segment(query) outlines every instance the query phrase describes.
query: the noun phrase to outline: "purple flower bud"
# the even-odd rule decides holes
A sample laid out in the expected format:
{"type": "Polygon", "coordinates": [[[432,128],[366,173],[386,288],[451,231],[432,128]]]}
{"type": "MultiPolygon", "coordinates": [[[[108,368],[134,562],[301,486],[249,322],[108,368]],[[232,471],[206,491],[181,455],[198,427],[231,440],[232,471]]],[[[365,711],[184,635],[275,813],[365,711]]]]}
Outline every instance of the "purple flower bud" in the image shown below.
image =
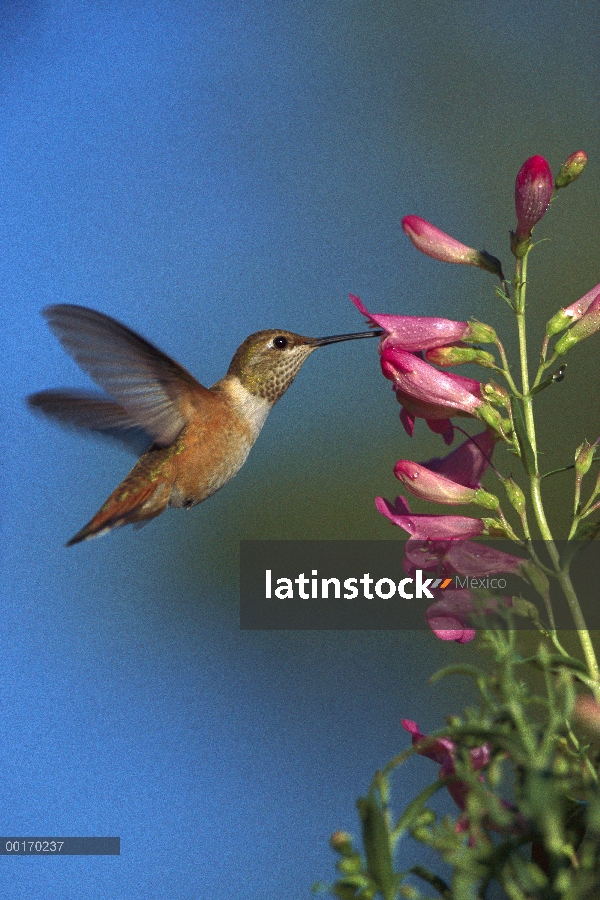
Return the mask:
{"type": "Polygon", "coordinates": [[[517,176],[515,186],[515,204],[517,219],[517,228],[515,234],[517,242],[522,242],[528,239],[534,226],[540,221],[547,209],[553,193],[553,179],[549,164],[542,156],[531,156],[522,166],[517,176]]]}

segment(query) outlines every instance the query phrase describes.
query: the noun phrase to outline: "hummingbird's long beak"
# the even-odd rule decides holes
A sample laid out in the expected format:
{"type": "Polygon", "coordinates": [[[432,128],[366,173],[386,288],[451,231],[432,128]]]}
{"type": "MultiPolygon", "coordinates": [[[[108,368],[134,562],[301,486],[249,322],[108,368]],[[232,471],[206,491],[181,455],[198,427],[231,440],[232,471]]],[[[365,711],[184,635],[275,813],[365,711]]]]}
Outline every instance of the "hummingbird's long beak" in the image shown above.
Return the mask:
{"type": "Polygon", "coordinates": [[[314,339],[314,345],[318,347],[338,342],[363,338],[380,337],[385,333],[383,330],[379,329],[360,333],[354,333],[341,335],[337,335],[314,339]]]}

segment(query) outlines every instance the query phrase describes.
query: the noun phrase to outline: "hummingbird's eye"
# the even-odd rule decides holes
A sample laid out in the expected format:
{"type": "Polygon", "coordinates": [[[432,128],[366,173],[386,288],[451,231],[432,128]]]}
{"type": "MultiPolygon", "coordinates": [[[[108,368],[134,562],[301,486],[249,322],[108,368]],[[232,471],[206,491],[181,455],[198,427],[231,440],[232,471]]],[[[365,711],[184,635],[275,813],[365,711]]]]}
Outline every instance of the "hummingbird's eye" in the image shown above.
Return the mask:
{"type": "Polygon", "coordinates": [[[273,339],[273,346],[278,349],[284,349],[288,346],[289,340],[284,336],[280,335],[273,339]]]}

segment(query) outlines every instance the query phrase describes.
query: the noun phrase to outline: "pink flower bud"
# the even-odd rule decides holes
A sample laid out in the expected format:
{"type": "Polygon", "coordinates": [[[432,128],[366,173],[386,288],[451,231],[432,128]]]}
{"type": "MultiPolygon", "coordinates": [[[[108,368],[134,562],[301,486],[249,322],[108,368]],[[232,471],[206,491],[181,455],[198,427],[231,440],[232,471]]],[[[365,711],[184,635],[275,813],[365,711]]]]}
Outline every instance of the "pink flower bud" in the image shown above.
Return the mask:
{"type": "Polygon", "coordinates": [[[463,244],[442,231],[421,217],[410,215],[402,218],[402,228],[416,248],[425,254],[440,261],[461,264],[473,265],[497,275],[502,278],[502,271],[500,261],[483,251],[476,250],[463,244]]]}
{"type": "Polygon", "coordinates": [[[600,293],[600,284],[598,284],[580,298],[569,306],[558,311],[547,323],[546,332],[547,336],[553,336],[579,320],[588,310],[592,303],[600,293]]]}
{"type": "Polygon", "coordinates": [[[417,540],[440,540],[444,541],[461,540],[481,535],[484,531],[485,527],[481,519],[472,518],[464,516],[452,516],[417,514],[411,513],[404,497],[397,497],[393,505],[383,498],[379,497],[375,499],[376,508],[394,524],[400,527],[417,540]]]}
{"type": "Polygon", "coordinates": [[[533,228],[546,212],[552,196],[553,188],[553,179],[549,164],[542,156],[532,156],[524,163],[517,176],[515,186],[515,205],[517,218],[516,241],[521,242],[527,240],[530,236],[533,228]]]}
{"type": "Polygon", "coordinates": [[[557,342],[554,349],[555,354],[558,356],[565,354],[572,346],[600,330],[600,292],[590,304],[586,312],[557,342]]]}
{"type": "Polygon", "coordinates": [[[586,165],[588,160],[587,154],[582,150],[575,152],[568,157],[561,167],[555,181],[555,189],[559,189],[567,186],[579,177],[586,165]]]}

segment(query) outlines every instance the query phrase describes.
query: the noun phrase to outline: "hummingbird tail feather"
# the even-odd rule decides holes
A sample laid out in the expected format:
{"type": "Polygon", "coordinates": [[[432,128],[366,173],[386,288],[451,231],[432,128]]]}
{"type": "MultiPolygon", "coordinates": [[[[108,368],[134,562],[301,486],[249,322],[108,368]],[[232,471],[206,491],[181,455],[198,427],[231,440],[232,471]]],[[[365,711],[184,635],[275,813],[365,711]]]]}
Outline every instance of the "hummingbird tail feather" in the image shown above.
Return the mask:
{"type": "Polygon", "coordinates": [[[163,512],[168,504],[169,492],[164,490],[164,485],[149,484],[145,486],[143,490],[129,491],[124,485],[120,485],[91,520],[67,542],[66,546],[70,547],[78,543],[95,537],[99,537],[115,529],[127,524],[139,523],[143,524],[163,512]]]}

